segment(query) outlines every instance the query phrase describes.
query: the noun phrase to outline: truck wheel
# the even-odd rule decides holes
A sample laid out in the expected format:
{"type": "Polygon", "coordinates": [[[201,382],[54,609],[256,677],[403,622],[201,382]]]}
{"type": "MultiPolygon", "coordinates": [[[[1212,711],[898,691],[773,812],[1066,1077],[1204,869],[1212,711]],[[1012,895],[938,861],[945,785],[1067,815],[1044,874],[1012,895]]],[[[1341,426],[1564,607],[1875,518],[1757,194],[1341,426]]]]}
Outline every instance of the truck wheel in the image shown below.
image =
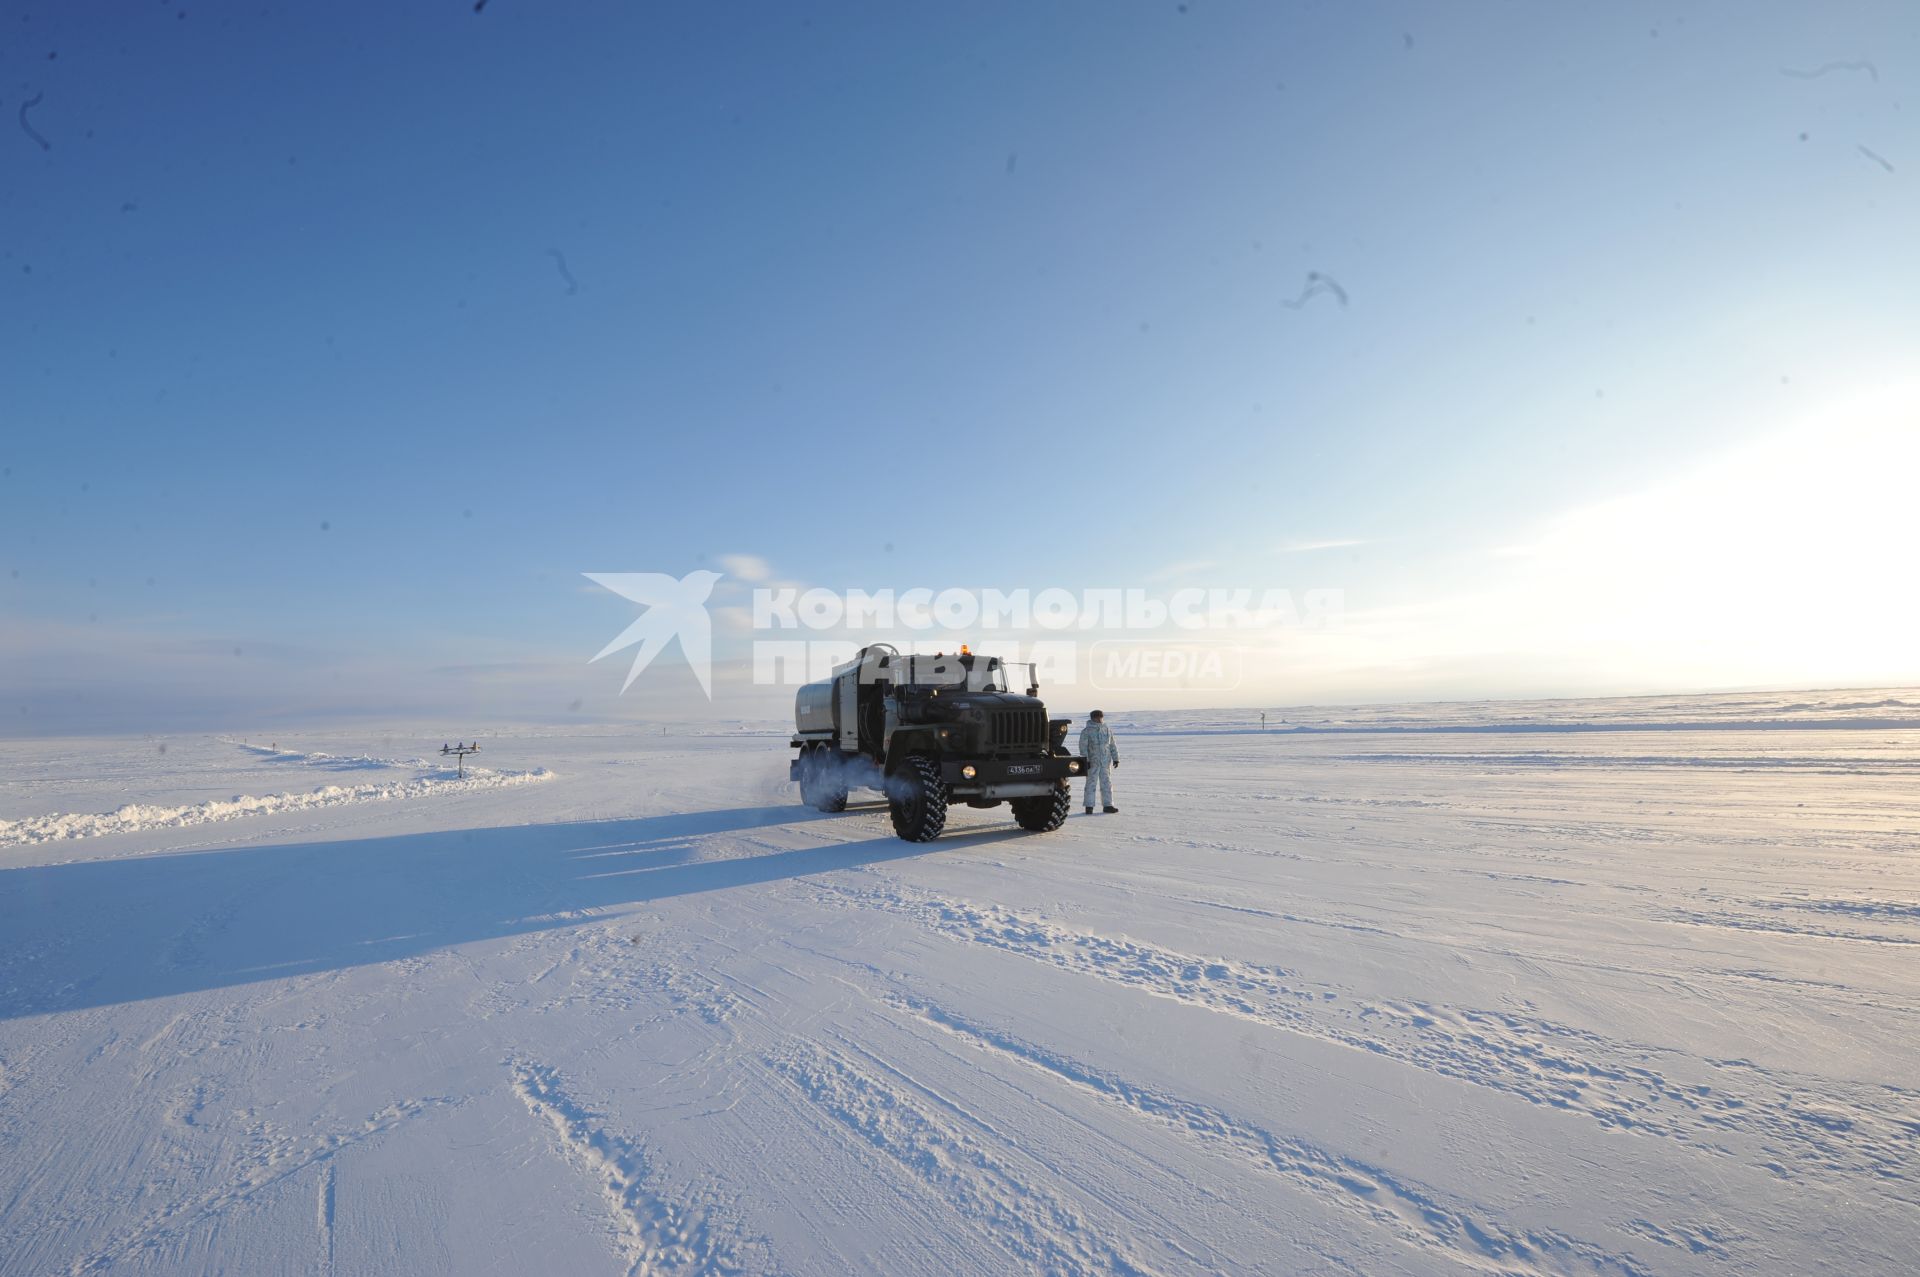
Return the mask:
{"type": "Polygon", "coordinates": [[[1050,832],[1059,828],[1068,816],[1071,805],[1071,792],[1068,784],[1063,781],[1058,784],[1052,794],[1009,800],[1015,819],[1023,829],[1034,832],[1050,832]]]}
{"type": "Polygon", "coordinates": [[[890,815],[895,832],[900,838],[912,842],[927,842],[937,838],[943,829],[947,810],[947,789],[940,777],[937,765],[929,758],[914,754],[906,758],[889,777],[888,792],[890,815]]]}
{"type": "Polygon", "coordinates": [[[826,758],[826,750],[821,747],[812,747],[803,755],[801,770],[801,793],[803,802],[824,813],[837,813],[845,810],[849,791],[838,779],[839,769],[826,758]]]}

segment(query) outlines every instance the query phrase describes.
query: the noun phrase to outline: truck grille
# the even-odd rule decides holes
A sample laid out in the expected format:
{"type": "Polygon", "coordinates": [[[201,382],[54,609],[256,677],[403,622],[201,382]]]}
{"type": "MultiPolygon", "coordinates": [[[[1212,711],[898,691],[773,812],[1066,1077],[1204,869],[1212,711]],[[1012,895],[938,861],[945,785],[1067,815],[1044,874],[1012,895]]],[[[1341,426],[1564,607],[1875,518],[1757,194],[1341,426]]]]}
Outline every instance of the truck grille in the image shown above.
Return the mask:
{"type": "Polygon", "coordinates": [[[1030,752],[1045,749],[1048,725],[1045,710],[1039,708],[995,709],[991,714],[991,746],[997,752],[1030,752]]]}

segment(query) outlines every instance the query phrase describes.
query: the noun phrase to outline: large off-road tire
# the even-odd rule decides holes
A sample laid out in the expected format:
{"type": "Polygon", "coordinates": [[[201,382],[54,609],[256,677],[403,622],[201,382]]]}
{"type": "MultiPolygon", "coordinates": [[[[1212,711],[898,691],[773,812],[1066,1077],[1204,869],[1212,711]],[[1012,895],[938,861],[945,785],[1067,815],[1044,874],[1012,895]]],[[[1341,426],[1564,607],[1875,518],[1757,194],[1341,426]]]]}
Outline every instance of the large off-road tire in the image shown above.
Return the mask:
{"type": "Polygon", "coordinates": [[[938,837],[943,829],[947,813],[948,793],[937,766],[931,759],[917,754],[904,759],[889,776],[888,794],[890,815],[895,833],[908,842],[928,842],[938,837]]]}
{"type": "Polygon", "coordinates": [[[845,811],[849,792],[841,778],[837,759],[828,759],[825,747],[811,746],[802,754],[800,787],[803,802],[825,814],[845,811]]]}
{"type": "Polygon", "coordinates": [[[1071,807],[1071,792],[1067,782],[1063,781],[1057,784],[1052,794],[1009,800],[1016,820],[1023,829],[1033,832],[1050,832],[1056,830],[1065,822],[1071,807]]]}

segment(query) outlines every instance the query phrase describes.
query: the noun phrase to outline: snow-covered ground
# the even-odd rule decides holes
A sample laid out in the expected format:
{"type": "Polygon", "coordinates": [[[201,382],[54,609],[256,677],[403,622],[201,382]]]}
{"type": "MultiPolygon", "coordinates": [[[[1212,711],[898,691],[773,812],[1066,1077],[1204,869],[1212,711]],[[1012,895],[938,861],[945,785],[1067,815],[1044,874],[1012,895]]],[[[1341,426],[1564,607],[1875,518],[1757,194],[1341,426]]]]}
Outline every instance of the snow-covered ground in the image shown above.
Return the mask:
{"type": "Polygon", "coordinates": [[[824,817],[797,805],[778,735],[535,730],[488,735],[472,784],[438,768],[438,735],[282,731],[275,742],[195,738],[0,744],[0,1272],[305,1273],[1566,1273],[1912,1273],[1920,1251],[1920,692],[1889,692],[1296,713],[1262,736],[1256,710],[1120,715],[1119,817],[1075,817],[1056,835],[1022,835],[1002,811],[957,811],[946,838],[925,847],[896,841],[876,806],[824,817]]]}

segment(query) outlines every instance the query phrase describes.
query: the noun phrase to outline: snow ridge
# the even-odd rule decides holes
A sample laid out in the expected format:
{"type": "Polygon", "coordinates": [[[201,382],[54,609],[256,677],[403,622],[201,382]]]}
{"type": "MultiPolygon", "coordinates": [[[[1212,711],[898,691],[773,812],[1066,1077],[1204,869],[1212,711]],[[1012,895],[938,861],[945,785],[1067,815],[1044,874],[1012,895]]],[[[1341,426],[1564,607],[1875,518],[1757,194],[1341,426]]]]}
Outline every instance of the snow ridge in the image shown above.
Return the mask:
{"type": "Polygon", "coordinates": [[[1144,1117],[1168,1123],[1209,1148],[1250,1158],[1255,1165],[1365,1218],[1414,1251],[1441,1256],[1467,1268],[1497,1274],[1617,1274],[1626,1277],[1650,1277],[1649,1271],[1629,1256],[1550,1230],[1523,1230],[1490,1220],[1479,1209],[1455,1202],[1443,1191],[1396,1176],[1383,1168],[1294,1137],[1280,1135],[1216,1109],[1128,1081],[1006,1033],[983,1026],[919,997],[888,998],[894,1008],[966,1041],[985,1052],[1029,1066],[1144,1117]]]}
{"type": "Polygon", "coordinates": [[[0,822],[0,847],[190,826],[256,815],[296,812],[355,803],[426,797],[481,791],[548,780],[555,774],[543,768],[524,772],[475,772],[463,778],[431,776],[402,781],[345,786],[328,784],[309,791],[256,796],[239,794],[231,798],[173,807],[134,803],[106,813],[57,813],[0,822]]]}
{"type": "Polygon", "coordinates": [[[901,1086],[861,1070],[849,1059],[816,1044],[795,1041],[771,1057],[771,1067],[836,1121],[939,1194],[960,1214],[985,1226],[990,1236],[1020,1258],[1031,1271],[1073,1277],[1113,1274],[1149,1276],[1152,1271],[1107,1240],[1070,1202],[1058,1197],[994,1153],[958,1125],[939,1118],[901,1086]]]}
{"type": "Polygon", "coordinates": [[[1663,1045],[1617,1040],[1587,1029],[1506,1011],[1408,1001],[1356,999],[1348,988],[1273,967],[1181,953],[1125,937],[1099,935],[993,905],[930,896],[899,885],[878,891],[821,883],[819,897],[905,916],[950,939],[1006,951],[1080,975],[1370,1053],[1539,1105],[1582,1115],[1606,1127],[1682,1143],[1714,1156],[1756,1156],[1783,1178],[1836,1176],[1910,1205],[1917,1189],[1906,1168],[1913,1133],[1920,1128],[1920,1092],[1857,1086],[1697,1056],[1663,1045]],[[1795,1151],[1791,1163],[1776,1163],[1780,1148],[1795,1151]]]}
{"type": "Polygon", "coordinates": [[[539,1064],[515,1061],[509,1064],[513,1088],[530,1112],[550,1125],[568,1159],[584,1165],[597,1179],[608,1204],[628,1276],[661,1274],[724,1272],[738,1270],[737,1244],[731,1229],[718,1222],[711,1211],[664,1197],[652,1188],[653,1172],[644,1148],[605,1130],[597,1116],[570,1097],[554,1070],[539,1064]]]}
{"type": "Polygon", "coordinates": [[[406,759],[392,759],[366,755],[333,755],[316,751],[303,752],[279,749],[275,746],[260,746],[240,741],[227,740],[244,752],[263,760],[317,767],[326,770],[374,770],[390,768],[424,768],[429,766],[428,760],[422,757],[406,759]]]}

